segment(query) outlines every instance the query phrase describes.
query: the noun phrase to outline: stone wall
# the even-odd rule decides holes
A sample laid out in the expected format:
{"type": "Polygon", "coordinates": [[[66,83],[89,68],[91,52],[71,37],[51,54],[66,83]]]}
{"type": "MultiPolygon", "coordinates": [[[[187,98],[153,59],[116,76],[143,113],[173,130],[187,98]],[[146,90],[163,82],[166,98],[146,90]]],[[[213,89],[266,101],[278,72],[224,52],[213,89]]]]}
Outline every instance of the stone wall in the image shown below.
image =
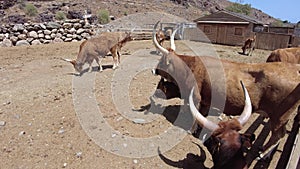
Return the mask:
{"type": "Polygon", "coordinates": [[[3,47],[19,46],[26,45],[33,45],[53,43],[81,41],[81,40],[88,39],[96,33],[92,30],[96,30],[100,26],[98,25],[85,24],[84,20],[75,19],[73,20],[66,20],[63,22],[34,23],[15,24],[5,25],[0,26],[0,46],[3,47]]]}

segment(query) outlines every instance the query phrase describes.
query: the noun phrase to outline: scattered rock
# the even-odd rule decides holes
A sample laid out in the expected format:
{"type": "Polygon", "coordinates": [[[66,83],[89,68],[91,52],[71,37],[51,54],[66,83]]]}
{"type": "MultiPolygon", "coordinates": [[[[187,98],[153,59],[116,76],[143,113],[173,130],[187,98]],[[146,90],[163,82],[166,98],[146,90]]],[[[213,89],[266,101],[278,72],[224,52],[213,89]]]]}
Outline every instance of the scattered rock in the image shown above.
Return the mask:
{"type": "Polygon", "coordinates": [[[67,163],[64,163],[63,166],[63,168],[67,167],[67,163]]]}
{"type": "Polygon", "coordinates": [[[76,155],[77,158],[82,158],[82,152],[77,152],[76,155]]]}
{"type": "Polygon", "coordinates": [[[138,160],[134,159],[133,162],[135,164],[139,163],[138,162],[138,160]]]}
{"type": "Polygon", "coordinates": [[[66,131],[62,128],[60,130],[59,128],[58,134],[62,134],[66,131]]]}
{"type": "Polygon", "coordinates": [[[143,119],[133,119],[133,122],[137,124],[143,124],[147,122],[143,119]]]}
{"type": "Polygon", "coordinates": [[[5,126],[6,122],[4,121],[0,121],[0,126],[5,126]]]}
{"type": "Polygon", "coordinates": [[[19,136],[25,135],[27,133],[25,131],[21,131],[19,134],[19,136]]]}

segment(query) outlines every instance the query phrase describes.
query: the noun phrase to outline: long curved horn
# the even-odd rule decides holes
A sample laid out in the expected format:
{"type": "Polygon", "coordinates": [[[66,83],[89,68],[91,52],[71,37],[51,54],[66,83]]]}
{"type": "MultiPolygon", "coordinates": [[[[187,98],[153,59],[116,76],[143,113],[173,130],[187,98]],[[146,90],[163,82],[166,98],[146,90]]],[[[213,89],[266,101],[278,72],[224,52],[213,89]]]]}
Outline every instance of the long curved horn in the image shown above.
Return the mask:
{"type": "Polygon", "coordinates": [[[207,128],[208,129],[213,132],[214,131],[218,128],[218,125],[204,117],[197,109],[194,104],[193,98],[194,88],[195,87],[193,87],[190,94],[189,99],[190,110],[191,110],[193,117],[196,119],[197,123],[203,127],[207,128]]]}
{"type": "Polygon", "coordinates": [[[135,26],[134,28],[129,31],[132,32],[137,28],[135,26]]]}
{"type": "Polygon", "coordinates": [[[169,51],[161,46],[159,44],[156,38],[156,29],[159,22],[159,20],[155,25],[153,29],[153,38],[152,36],[153,42],[154,44],[156,48],[157,48],[161,51],[163,55],[168,55],[169,53],[169,51]]]}
{"type": "Polygon", "coordinates": [[[175,35],[178,29],[178,28],[174,30],[170,38],[171,48],[174,52],[176,48],[174,40],[175,39],[175,35]]]}
{"type": "Polygon", "coordinates": [[[68,62],[71,62],[73,60],[61,58],[61,60],[68,62]]]}
{"type": "Polygon", "coordinates": [[[240,81],[241,84],[244,92],[245,100],[245,104],[244,109],[242,113],[238,119],[238,120],[242,126],[243,125],[248,121],[248,120],[251,115],[252,111],[252,109],[251,100],[247,90],[244,85],[242,81],[240,81]]]}

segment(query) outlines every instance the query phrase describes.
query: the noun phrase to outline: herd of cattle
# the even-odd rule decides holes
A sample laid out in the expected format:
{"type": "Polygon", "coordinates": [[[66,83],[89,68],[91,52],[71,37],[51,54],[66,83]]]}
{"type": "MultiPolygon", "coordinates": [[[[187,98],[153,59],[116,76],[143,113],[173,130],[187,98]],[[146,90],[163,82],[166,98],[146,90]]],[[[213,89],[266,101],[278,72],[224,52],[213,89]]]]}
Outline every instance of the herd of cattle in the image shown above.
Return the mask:
{"type": "MultiPolygon", "coordinates": [[[[175,51],[174,32],[171,37],[171,47],[166,49],[162,45],[164,38],[163,31],[156,32],[158,21],[153,30],[153,34],[152,39],[155,47],[162,55],[156,68],[151,71],[156,75],[160,75],[161,79],[157,87],[164,95],[166,99],[178,97],[184,99],[185,103],[189,106],[196,123],[201,127],[206,128],[211,132],[212,136],[203,143],[212,155],[214,164],[214,168],[247,168],[247,164],[243,155],[245,148],[250,148],[256,137],[252,134],[241,134],[239,132],[250,117],[252,112],[260,113],[269,118],[269,123],[271,131],[271,136],[266,144],[261,147],[261,157],[265,157],[274,149],[286,132],[285,126],[291,117],[295,112],[300,113],[300,48],[295,48],[279,49],[272,52],[267,60],[268,63],[240,63],[207,56],[193,56],[180,54],[175,51]],[[206,118],[209,112],[211,106],[222,110],[225,115],[240,115],[239,118],[226,121],[222,121],[216,124],[206,118]],[[217,98],[217,103],[212,103],[213,97],[217,98]],[[220,72],[220,64],[223,74],[215,72],[220,72]],[[220,101],[218,98],[224,98],[224,102],[220,101]],[[220,78],[224,83],[219,82],[220,78]]],[[[126,42],[133,40],[131,33],[117,32],[106,32],[97,37],[84,41],[80,46],[79,54],[75,60],[65,59],[64,60],[72,63],[76,71],[81,75],[83,64],[88,63],[91,71],[91,65],[94,59],[98,63],[100,72],[102,69],[101,64],[101,60],[110,51],[113,57],[114,63],[113,69],[117,68],[120,61],[120,51],[126,42]]],[[[255,42],[255,38],[246,42],[242,49],[244,53],[249,47],[253,51],[255,42]]],[[[156,91],[152,97],[162,97],[156,91]]],[[[299,121],[298,114],[295,119],[299,121]]],[[[192,131],[197,129],[193,126],[192,131]]]]}

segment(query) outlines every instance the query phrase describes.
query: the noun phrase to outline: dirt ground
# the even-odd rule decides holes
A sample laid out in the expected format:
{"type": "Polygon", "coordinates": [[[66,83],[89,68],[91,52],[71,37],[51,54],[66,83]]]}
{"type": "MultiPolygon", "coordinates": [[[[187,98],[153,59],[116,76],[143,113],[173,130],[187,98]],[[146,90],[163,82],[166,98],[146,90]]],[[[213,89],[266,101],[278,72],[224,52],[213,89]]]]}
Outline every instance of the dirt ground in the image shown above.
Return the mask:
{"type": "MultiPolygon", "coordinates": [[[[160,77],[151,75],[150,68],[159,58],[154,52],[154,48],[151,41],[131,41],[122,50],[121,66],[116,70],[112,70],[112,59],[109,55],[103,61],[104,71],[100,73],[94,68],[91,73],[87,72],[80,76],[75,76],[72,65],[58,58],[75,58],[79,49],[80,42],[53,44],[23,47],[0,48],[0,121],[5,123],[0,126],[0,154],[1,168],[104,168],[119,168],[142,169],[165,168],[204,168],[213,166],[211,157],[199,139],[187,134],[179,138],[178,144],[168,146],[160,145],[165,150],[159,157],[157,148],[153,150],[145,144],[136,144],[136,147],[130,147],[130,143],[122,143],[122,138],[138,138],[142,140],[146,138],[154,138],[158,135],[163,135],[170,128],[175,127],[172,123],[176,117],[181,100],[175,99],[168,102],[162,100],[158,100],[162,106],[169,107],[161,114],[156,114],[152,112],[138,111],[126,112],[122,109],[122,105],[137,110],[150,103],[149,98],[154,92],[160,77]],[[89,92],[91,91],[99,109],[98,116],[93,116],[88,114],[93,105],[89,107],[91,103],[88,99],[77,98],[89,92]],[[93,136],[93,132],[105,130],[104,124],[110,127],[113,132],[107,135],[93,136]],[[121,148],[112,148],[115,142],[124,147],[129,147],[133,153],[122,155],[121,148]],[[91,125],[97,121],[97,117],[104,119],[95,126],[91,125]],[[86,126],[86,119],[91,119],[90,128],[86,126]],[[135,112],[137,117],[129,118],[125,115],[131,116],[135,112]],[[144,117],[150,118],[150,122],[144,122],[144,117]],[[135,153],[139,154],[146,157],[140,158],[135,153]],[[82,116],[82,111],[87,115],[82,116]],[[89,89],[90,83],[93,88],[89,89]],[[118,88],[119,83],[122,87],[118,88]],[[127,96],[123,96],[124,92],[127,96]]],[[[277,168],[286,158],[282,152],[285,147],[285,141],[280,144],[271,161],[263,162],[256,162],[254,155],[258,147],[268,135],[265,125],[266,121],[254,114],[243,131],[261,133],[260,140],[255,142],[253,152],[247,156],[252,168],[277,168]]],[[[209,47],[215,50],[220,57],[241,62],[264,62],[271,51],[255,50],[253,56],[245,56],[237,53],[241,51],[240,47],[214,45],[209,47]]],[[[208,48],[207,44],[196,42],[178,42],[178,52],[185,53],[193,52],[197,49],[204,51],[208,48]],[[193,44],[195,49],[191,50],[186,44],[193,44]]],[[[292,126],[292,121],[288,125],[289,131],[292,126]]],[[[284,139],[288,139],[288,133],[284,139]]]]}

